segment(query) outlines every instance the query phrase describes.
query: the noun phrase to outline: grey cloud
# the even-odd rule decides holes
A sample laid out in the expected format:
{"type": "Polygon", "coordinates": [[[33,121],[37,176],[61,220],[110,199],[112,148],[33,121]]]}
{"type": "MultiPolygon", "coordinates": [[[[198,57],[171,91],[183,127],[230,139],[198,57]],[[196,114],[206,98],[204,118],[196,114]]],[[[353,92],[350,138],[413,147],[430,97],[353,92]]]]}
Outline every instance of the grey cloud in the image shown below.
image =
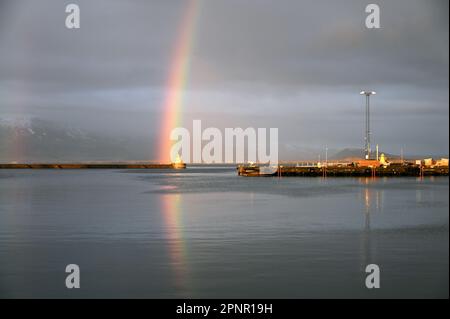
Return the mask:
{"type": "MultiPolygon", "coordinates": [[[[362,102],[358,92],[366,87],[380,92],[373,100],[375,137],[394,153],[400,144],[412,145],[412,153],[448,153],[448,69],[449,65],[448,36],[448,2],[412,0],[377,1],[381,8],[381,30],[369,30],[364,27],[364,2],[354,0],[338,1],[288,0],[274,1],[202,0],[191,56],[192,60],[183,113],[186,124],[195,117],[220,127],[255,126],[279,127],[281,143],[288,145],[333,144],[341,146],[361,146],[362,102]]],[[[188,1],[181,0],[163,1],[78,0],[81,10],[81,30],[71,31],[64,28],[64,2],[56,0],[1,0],[0,8],[0,116],[28,114],[64,123],[68,121],[103,132],[145,136],[155,140],[163,112],[162,105],[180,23],[188,1]],[[103,112],[101,120],[91,115],[103,112]]]]}

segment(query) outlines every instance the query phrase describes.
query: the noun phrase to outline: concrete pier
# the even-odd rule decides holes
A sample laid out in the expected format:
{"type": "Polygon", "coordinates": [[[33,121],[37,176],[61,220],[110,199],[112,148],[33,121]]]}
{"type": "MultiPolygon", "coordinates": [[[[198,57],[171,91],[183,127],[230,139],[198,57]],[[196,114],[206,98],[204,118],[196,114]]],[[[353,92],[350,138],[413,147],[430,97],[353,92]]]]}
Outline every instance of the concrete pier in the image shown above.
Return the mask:
{"type": "Polygon", "coordinates": [[[267,173],[267,170],[263,170],[257,165],[240,165],[237,167],[238,175],[243,176],[287,176],[310,177],[380,177],[387,176],[391,177],[412,176],[448,176],[448,167],[434,167],[432,168],[422,167],[418,165],[401,165],[403,164],[374,167],[364,167],[352,165],[342,166],[336,166],[318,167],[316,166],[306,167],[290,165],[282,165],[282,164],[267,173]]]}
{"type": "Polygon", "coordinates": [[[183,163],[158,164],[156,163],[4,163],[0,163],[0,169],[185,169],[187,164],[183,163]]]}

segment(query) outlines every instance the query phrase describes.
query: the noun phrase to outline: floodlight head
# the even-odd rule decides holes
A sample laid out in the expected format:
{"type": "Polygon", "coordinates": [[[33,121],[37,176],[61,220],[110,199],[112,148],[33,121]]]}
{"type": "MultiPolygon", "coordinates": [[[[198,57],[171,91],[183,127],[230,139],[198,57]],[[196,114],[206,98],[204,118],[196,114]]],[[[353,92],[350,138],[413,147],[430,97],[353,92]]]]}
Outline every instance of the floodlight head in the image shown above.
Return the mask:
{"type": "Polygon", "coordinates": [[[362,91],[361,90],[360,95],[365,95],[367,96],[374,95],[377,93],[374,91],[362,91]]]}

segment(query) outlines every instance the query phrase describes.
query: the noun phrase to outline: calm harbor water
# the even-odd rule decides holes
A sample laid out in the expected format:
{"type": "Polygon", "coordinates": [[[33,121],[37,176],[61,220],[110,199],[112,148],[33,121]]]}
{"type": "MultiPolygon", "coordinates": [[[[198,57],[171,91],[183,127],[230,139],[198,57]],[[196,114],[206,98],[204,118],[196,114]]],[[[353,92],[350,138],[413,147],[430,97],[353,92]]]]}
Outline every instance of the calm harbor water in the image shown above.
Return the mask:
{"type": "Polygon", "coordinates": [[[419,179],[411,178],[358,179],[354,178],[252,178],[238,177],[234,168],[193,167],[183,171],[129,170],[0,170],[0,297],[51,298],[103,298],[213,298],[217,297],[286,298],[365,298],[436,297],[449,298],[449,177],[419,179]],[[365,266],[372,263],[379,265],[381,272],[381,288],[369,290],[365,286],[365,266]],[[65,286],[65,266],[73,263],[79,265],[81,272],[81,288],[69,290],[65,286]]]}

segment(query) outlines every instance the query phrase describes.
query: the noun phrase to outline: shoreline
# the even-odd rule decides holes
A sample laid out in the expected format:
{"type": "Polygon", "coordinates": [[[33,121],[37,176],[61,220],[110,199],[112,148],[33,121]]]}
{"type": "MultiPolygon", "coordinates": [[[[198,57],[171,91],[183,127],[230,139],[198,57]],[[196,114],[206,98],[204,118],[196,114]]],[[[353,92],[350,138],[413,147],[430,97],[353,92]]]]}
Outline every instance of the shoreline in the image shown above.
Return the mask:
{"type": "Polygon", "coordinates": [[[10,163],[4,164],[0,163],[0,169],[185,169],[187,164],[181,163],[158,164],[152,163],[10,163]]]}
{"type": "Polygon", "coordinates": [[[449,171],[448,167],[423,167],[416,165],[393,165],[385,167],[362,167],[347,165],[349,166],[310,167],[280,166],[267,170],[263,167],[255,165],[250,166],[242,165],[237,166],[238,176],[253,177],[337,177],[413,177],[436,176],[449,176],[449,171]]]}

